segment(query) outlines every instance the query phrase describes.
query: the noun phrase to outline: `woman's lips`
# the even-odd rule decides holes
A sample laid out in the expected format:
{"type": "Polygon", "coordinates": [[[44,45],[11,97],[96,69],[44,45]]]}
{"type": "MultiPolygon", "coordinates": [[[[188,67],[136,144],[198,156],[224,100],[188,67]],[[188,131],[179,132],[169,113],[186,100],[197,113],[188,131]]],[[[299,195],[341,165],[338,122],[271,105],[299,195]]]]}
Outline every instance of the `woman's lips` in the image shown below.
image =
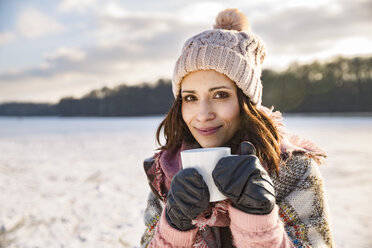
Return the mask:
{"type": "Polygon", "coordinates": [[[211,135],[217,132],[219,129],[220,128],[222,127],[222,125],[217,127],[203,128],[195,128],[199,134],[204,135],[211,135]]]}

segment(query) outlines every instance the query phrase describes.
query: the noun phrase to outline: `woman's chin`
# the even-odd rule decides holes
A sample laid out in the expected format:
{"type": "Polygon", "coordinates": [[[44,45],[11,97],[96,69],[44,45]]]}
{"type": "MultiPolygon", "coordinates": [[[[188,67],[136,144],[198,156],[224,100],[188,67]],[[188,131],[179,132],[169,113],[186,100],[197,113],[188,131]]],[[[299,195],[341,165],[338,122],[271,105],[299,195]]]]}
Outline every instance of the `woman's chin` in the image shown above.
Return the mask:
{"type": "Polygon", "coordinates": [[[222,146],[222,143],[221,142],[205,141],[198,141],[198,143],[199,143],[201,147],[205,148],[218,147],[222,146]]]}

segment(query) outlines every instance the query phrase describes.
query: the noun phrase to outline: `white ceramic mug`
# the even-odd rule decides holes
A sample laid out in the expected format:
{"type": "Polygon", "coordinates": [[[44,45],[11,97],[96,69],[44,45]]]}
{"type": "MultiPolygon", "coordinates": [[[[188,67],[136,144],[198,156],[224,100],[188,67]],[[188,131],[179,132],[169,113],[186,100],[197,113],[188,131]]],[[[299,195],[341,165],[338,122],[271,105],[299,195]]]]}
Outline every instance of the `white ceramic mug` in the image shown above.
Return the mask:
{"type": "Polygon", "coordinates": [[[231,148],[227,147],[214,147],[212,148],[201,148],[197,149],[185,150],[181,152],[181,157],[183,168],[195,168],[202,176],[208,187],[210,195],[210,202],[220,201],[228,198],[220,192],[215,184],[212,176],[212,172],[216,165],[219,160],[223,157],[231,155],[231,148]]]}

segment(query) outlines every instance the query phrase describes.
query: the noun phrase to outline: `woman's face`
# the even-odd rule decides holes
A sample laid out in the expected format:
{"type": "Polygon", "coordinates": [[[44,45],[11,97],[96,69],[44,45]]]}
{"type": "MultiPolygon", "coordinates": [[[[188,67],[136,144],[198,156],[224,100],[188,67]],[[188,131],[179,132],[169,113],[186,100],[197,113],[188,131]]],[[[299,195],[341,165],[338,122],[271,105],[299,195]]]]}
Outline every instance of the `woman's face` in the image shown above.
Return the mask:
{"type": "Polygon", "coordinates": [[[188,74],[183,80],[181,85],[182,107],[182,116],[191,133],[198,143],[203,147],[216,147],[225,145],[233,136],[239,128],[240,122],[240,112],[237,94],[237,89],[234,82],[224,75],[212,70],[200,70],[188,74]]]}

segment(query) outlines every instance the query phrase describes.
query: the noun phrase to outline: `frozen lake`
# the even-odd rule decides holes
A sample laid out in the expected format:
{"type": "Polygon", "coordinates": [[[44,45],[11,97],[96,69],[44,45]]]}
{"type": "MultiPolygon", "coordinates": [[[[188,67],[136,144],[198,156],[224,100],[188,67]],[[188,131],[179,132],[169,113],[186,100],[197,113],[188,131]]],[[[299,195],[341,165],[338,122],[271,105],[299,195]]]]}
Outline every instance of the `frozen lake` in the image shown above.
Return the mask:
{"type": "MultiPolygon", "coordinates": [[[[156,147],[155,140],[155,131],[162,117],[124,118],[9,118],[2,117],[0,124],[0,247],[138,247],[143,230],[142,214],[149,189],[142,167],[143,159],[152,155],[156,147]]],[[[372,247],[372,165],[372,117],[313,117],[287,116],[284,121],[289,131],[303,136],[315,142],[328,153],[327,165],[321,167],[328,197],[331,221],[335,241],[338,247],[372,247]]]]}

